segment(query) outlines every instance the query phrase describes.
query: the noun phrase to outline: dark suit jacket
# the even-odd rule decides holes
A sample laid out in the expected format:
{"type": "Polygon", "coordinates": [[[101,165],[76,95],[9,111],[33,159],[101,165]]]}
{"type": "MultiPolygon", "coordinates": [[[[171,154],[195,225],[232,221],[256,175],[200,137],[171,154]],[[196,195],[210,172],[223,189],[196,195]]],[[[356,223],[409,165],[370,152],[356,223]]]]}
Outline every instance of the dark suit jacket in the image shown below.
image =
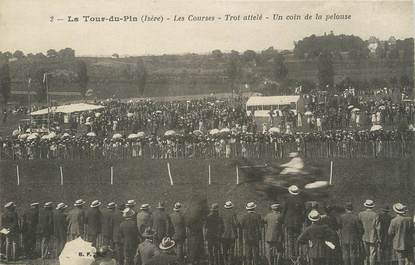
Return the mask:
{"type": "Polygon", "coordinates": [[[362,238],[363,241],[373,243],[377,242],[378,238],[377,240],[376,224],[378,220],[378,214],[371,209],[366,209],[366,210],[359,213],[359,218],[361,221],[363,225],[364,231],[362,238]]]}
{"type": "Polygon", "coordinates": [[[125,220],[121,222],[119,230],[120,238],[121,242],[123,245],[124,249],[128,250],[129,251],[136,251],[138,244],[138,229],[135,221],[134,218],[130,218],[132,219],[125,219],[125,220]]]}
{"type": "Polygon", "coordinates": [[[102,210],[101,211],[101,232],[103,236],[109,239],[112,239],[113,237],[114,216],[115,209],[104,209],[102,210]]]}
{"type": "Polygon", "coordinates": [[[388,230],[389,235],[393,238],[392,245],[394,250],[408,250],[413,248],[413,231],[414,231],[412,219],[409,217],[397,215],[396,217],[392,219],[390,226],[388,230]]]}
{"type": "Polygon", "coordinates": [[[387,247],[392,245],[392,240],[388,233],[388,231],[392,218],[390,214],[384,212],[380,214],[378,220],[376,224],[376,229],[378,236],[377,236],[380,242],[380,247],[382,248],[387,247]]]}
{"type": "Polygon", "coordinates": [[[50,237],[53,233],[54,228],[53,223],[53,212],[51,208],[43,208],[45,209],[41,209],[39,213],[39,230],[40,234],[44,237],[50,237]]]}
{"type": "Polygon", "coordinates": [[[113,213],[113,231],[112,238],[115,243],[120,242],[120,226],[123,220],[122,213],[117,210],[116,209],[113,213]]]}
{"type": "Polygon", "coordinates": [[[264,221],[266,225],[265,236],[265,241],[268,242],[282,242],[283,236],[282,221],[282,217],[281,213],[274,212],[270,212],[265,216],[264,221]]]}
{"type": "Polygon", "coordinates": [[[260,240],[261,238],[261,228],[262,220],[260,215],[255,212],[247,212],[242,216],[241,221],[241,225],[243,233],[243,235],[246,241],[252,242],[256,242],[260,240]]]}
{"type": "Polygon", "coordinates": [[[223,232],[223,221],[221,217],[219,216],[218,212],[214,212],[209,214],[206,219],[205,227],[206,231],[206,240],[219,240],[223,232]]]}
{"type": "Polygon", "coordinates": [[[53,233],[56,238],[60,240],[65,240],[67,235],[67,221],[65,212],[61,210],[55,210],[53,213],[53,225],[54,229],[53,233]]]}
{"type": "Polygon", "coordinates": [[[222,214],[223,224],[224,224],[222,238],[227,239],[233,239],[237,238],[238,226],[238,221],[236,215],[233,210],[229,209],[225,209],[222,214]]]}
{"type": "Polygon", "coordinates": [[[14,234],[19,232],[19,221],[17,213],[15,210],[11,210],[7,209],[5,213],[2,215],[1,219],[1,223],[2,227],[10,229],[10,233],[14,234]]]}
{"type": "Polygon", "coordinates": [[[178,212],[174,212],[170,214],[170,218],[172,225],[173,235],[172,237],[174,241],[180,242],[185,240],[186,234],[185,221],[183,216],[182,213],[178,212]]]}
{"type": "Polygon", "coordinates": [[[101,212],[98,207],[94,208],[89,208],[86,213],[85,220],[85,222],[87,226],[87,231],[86,231],[88,235],[96,235],[100,233],[101,231],[101,216],[102,218],[101,212]]]}
{"type": "Polygon", "coordinates": [[[68,233],[80,236],[81,234],[82,236],[84,232],[85,216],[85,211],[82,209],[78,208],[74,208],[67,213],[68,233]]]}
{"type": "Polygon", "coordinates": [[[292,229],[296,229],[296,230],[300,231],[303,224],[305,220],[305,206],[304,201],[301,195],[302,194],[298,195],[289,195],[286,200],[284,205],[283,212],[283,218],[285,226],[286,227],[292,229]]]}
{"type": "Polygon", "coordinates": [[[23,216],[23,220],[22,229],[24,234],[28,236],[35,236],[36,231],[37,229],[39,218],[39,209],[37,208],[31,208],[24,212],[23,216]]]}
{"type": "MultiPolygon", "coordinates": [[[[301,244],[308,244],[308,250],[309,250],[308,254],[310,258],[324,258],[328,257],[330,249],[325,243],[325,241],[330,241],[328,242],[334,243],[336,238],[335,237],[335,232],[326,225],[324,224],[314,223],[305,229],[303,233],[299,236],[298,241],[301,244]]],[[[340,246],[335,246],[338,247],[340,246]]]]}
{"type": "Polygon", "coordinates": [[[341,240],[342,243],[351,244],[358,244],[361,242],[363,233],[363,226],[357,215],[351,212],[347,212],[342,215],[341,214],[339,225],[340,226],[341,240]]]}
{"type": "Polygon", "coordinates": [[[137,226],[139,230],[140,234],[144,233],[145,229],[149,227],[151,228],[153,226],[152,215],[150,212],[146,211],[140,211],[139,213],[138,211],[136,218],[137,226]]]}
{"type": "Polygon", "coordinates": [[[170,223],[169,215],[163,210],[158,210],[160,211],[155,211],[153,214],[153,229],[155,232],[155,238],[160,239],[168,235],[170,223]]]}

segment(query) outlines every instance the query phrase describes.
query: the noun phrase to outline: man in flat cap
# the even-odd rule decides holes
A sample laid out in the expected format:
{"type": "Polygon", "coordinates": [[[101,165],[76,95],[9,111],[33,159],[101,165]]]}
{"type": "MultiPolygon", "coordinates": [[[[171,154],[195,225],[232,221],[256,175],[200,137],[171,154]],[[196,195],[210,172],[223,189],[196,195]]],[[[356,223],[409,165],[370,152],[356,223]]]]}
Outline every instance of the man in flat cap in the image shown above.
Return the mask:
{"type": "Polygon", "coordinates": [[[19,231],[18,214],[17,216],[16,206],[14,202],[7,202],[4,207],[7,210],[2,214],[1,219],[1,221],[2,227],[8,230],[9,231],[7,235],[6,236],[6,258],[8,262],[11,259],[15,260],[16,252],[16,244],[18,236],[19,231]]]}
{"type": "Polygon", "coordinates": [[[173,211],[170,215],[170,218],[172,226],[172,239],[176,242],[177,250],[178,261],[182,263],[184,262],[184,244],[186,236],[186,230],[184,217],[181,211],[182,207],[182,203],[176,202],[173,207],[173,211]]]}
{"type": "Polygon", "coordinates": [[[358,216],[353,211],[353,206],[351,202],[347,202],[345,206],[345,213],[340,216],[339,224],[341,237],[340,239],[343,259],[344,265],[357,265],[362,252],[361,245],[362,236],[364,232],[363,229],[363,225],[360,220],[358,216]]]}
{"type": "Polygon", "coordinates": [[[368,199],[363,204],[366,209],[360,212],[358,216],[363,225],[364,231],[362,238],[365,250],[365,265],[375,265],[376,260],[377,248],[378,241],[376,229],[376,225],[378,218],[378,214],[372,209],[376,206],[373,200],[368,199]]]}
{"type": "Polygon", "coordinates": [[[206,219],[205,228],[206,231],[205,236],[208,246],[209,261],[209,265],[218,265],[220,256],[220,239],[223,232],[223,221],[219,214],[219,205],[215,202],[211,207],[208,215],[206,219]]]}
{"type": "Polygon", "coordinates": [[[79,237],[84,235],[85,217],[85,212],[82,206],[86,203],[82,199],[78,199],[74,204],[74,208],[69,211],[67,215],[68,230],[68,234],[69,240],[73,240],[79,237]]]}
{"type": "Polygon", "coordinates": [[[39,218],[39,204],[38,202],[34,202],[30,204],[30,208],[25,211],[22,218],[23,218],[22,223],[22,229],[24,246],[24,250],[27,257],[31,259],[35,258],[36,254],[35,255],[36,243],[36,235],[39,218]]]}
{"type": "Polygon", "coordinates": [[[87,210],[85,218],[86,229],[87,241],[92,242],[92,245],[95,246],[97,245],[97,238],[101,231],[101,212],[99,208],[101,204],[101,202],[97,200],[96,200],[91,203],[91,204],[89,209],[87,210]]]}
{"type": "Polygon", "coordinates": [[[392,245],[394,253],[395,258],[397,259],[398,265],[404,265],[413,264],[414,252],[413,253],[414,242],[413,238],[414,228],[412,218],[407,215],[407,207],[401,203],[397,203],[393,205],[393,209],[397,215],[392,220],[388,232],[392,239],[392,245]]]}
{"type": "Polygon", "coordinates": [[[165,210],[164,203],[160,202],[159,201],[157,208],[157,209],[153,214],[153,229],[155,232],[154,240],[156,245],[158,245],[164,237],[167,237],[170,229],[170,226],[171,222],[169,216],[166,212],[165,210]]]}
{"type": "Polygon", "coordinates": [[[66,211],[67,205],[64,203],[59,203],[56,208],[56,209],[53,213],[53,218],[54,234],[56,250],[56,257],[60,257],[59,256],[65,245],[67,240],[67,221],[66,214],[65,209],[66,211]]]}
{"type": "Polygon", "coordinates": [[[269,265],[276,264],[276,265],[281,264],[281,260],[283,247],[283,235],[282,220],[282,216],[280,210],[280,204],[276,203],[270,206],[272,211],[265,216],[264,221],[266,226],[265,235],[265,239],[266,245],[265,254],[269,265]]]}
{"type": "Polygon", "coordinates": [[[40,210],[39,217],[39,231],[41,238],[41,257],[42,259],[46,259],[50,253],[50,241],[51,237],[53,234],[53,219],[52,202],[46,202],[44,205],[42,210],[40,210]]]}

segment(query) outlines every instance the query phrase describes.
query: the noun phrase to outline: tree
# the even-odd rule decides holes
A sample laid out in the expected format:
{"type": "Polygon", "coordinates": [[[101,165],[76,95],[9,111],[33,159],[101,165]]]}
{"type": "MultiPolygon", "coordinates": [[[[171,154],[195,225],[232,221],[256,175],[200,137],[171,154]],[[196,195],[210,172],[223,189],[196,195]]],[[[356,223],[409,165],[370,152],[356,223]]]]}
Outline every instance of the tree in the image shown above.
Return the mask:
{"type": "Polygon", "coordinates": [[[147,71],[145,67],[144,63],[142,60],[138,60],[140,61],[137,61],[134,74],[134,79],[137,85],[138,95],[140,96],[144,96],[144,94],[147,78],[147,71]]]}
{"type": "Polygon", "coordinates": [[[318,76],[320,88],[324,88],[328,86],[333,88],[334,80],[334,70],[331,52],[325,51],[319,55],[317,63],[318,72],[318,76]]]}
{"type": "Polygon", "coordinates": [[[212,55],[216,58],[222,58],[223,54],[221,51],[222,50],[216,49],[212,51],[212,55]]]}
{"type": "Polygon", "coordinates": [[[38,59],[43,59],[48,58],[42,53],[38,53],[34,56],[38,59]]]}
{"type": "Polygon", "coordinates": [[[11,86],[10,70],[8,60],[5,56],[1,58],[0,67],[0,84],[1,96],[2,94],[4,105],[5,103],[6,106],[10,96],[11,86]]]}
{"type": "Polygon", "coordinates": [[[18,50],[17,50],[13,53],[13,57],[17,58],[19,60],[25,57],[24,53],[22,51],[18,50]]]}
{"type": "Polygon", "coordinates": [[[52,49],[49,49],[47,52],[46,56],[49,58],[53,58],[58,56],[58,52],[57,54],[56,50],[52,49]]]}
{"type": "Polygon", "coordinates": [[[11,52],[7,51],[3,53],[3,56],[8,59],[12,58],[12,56],[13,56],[11,52]]]}
{"type": "Polygon", "coordinates": [[[232,51],[225,71],[227,76],[230,81],[231,90],[234,91],[235,87],[235,83],[236,81],[240,76],[241,70],[239,57],[239,53],[235,53],[232,51]]]}
{"type": "Polygon", "coordinates": [[[243,55],[243,60],[247,62],[251,62],[254,61],[255,63],[257,55],[255,51],[251,50],[247,50],[243,53],[242,57],[243,55]]]}
{"type": "Polygon", "coordinates": [[[273,80],[278,81],[282,81],[286,79],[288,75],[288,69],[286,65],[284,57],[282,54],[278,54],[273,58],[272,69],[272,74],[273,80]]]}
{"type": "Polygon", "coordinates": [[[119,55],[117,53],[113,53],[115,54],[112,54],[112,58],[119,58],[119,55]]]}
{"type": "Polygon", "coordinates": [[[78,64],[78,78],[79,90],[82,96],[85,97],[85,96],[87,89],[89,78],[88,76],[86,63],[83,61],[79,61],[78,64]]]}
{"type": "Polygon", "coordinates": [[[62,49],[58,52],[58,56],[62,58],[74,58],[75,56],[75,50],[74,50],[70,48],[64,48],[66,49],[62,49]]]}

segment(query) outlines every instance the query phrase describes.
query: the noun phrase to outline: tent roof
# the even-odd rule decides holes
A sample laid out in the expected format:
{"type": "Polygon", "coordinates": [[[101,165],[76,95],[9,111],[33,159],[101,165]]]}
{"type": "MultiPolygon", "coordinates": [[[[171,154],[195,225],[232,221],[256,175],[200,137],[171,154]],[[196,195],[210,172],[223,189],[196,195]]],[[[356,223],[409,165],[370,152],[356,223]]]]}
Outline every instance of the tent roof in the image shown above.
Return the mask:
{"type": "Polygon", "coordinates": [[[291,103],[297,103],[300,98],[300,96],[296,95],[292,95],[288,96],[254,96],[249,98],[246,104],[248,106],[269,105],[287,105],[291,103]]]}
{"type": "MultiPolygon", "coordinates": [[[[63,105],[50,108],[50,113],[70,113],[88,111],[100,109],[104,108],[104,106],[88,104],[84,103],[77,103],[75,104],[63,105]]],[[[48,107],[44,109],[38,110],[31,113],[32,116],[41,115],[46,115],[48,112],[48,107]]]]}

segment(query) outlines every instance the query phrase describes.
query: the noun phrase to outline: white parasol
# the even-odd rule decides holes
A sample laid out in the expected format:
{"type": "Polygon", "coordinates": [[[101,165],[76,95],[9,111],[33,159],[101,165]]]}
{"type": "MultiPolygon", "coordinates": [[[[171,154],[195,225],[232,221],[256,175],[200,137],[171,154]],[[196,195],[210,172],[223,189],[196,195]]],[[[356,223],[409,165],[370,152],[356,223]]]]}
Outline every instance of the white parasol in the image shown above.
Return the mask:
{"type": "Polygon", "coordinates": [[[94,257],[96,250],[92,245],[92,243],[85,241],[79,237],[77,239],[67,242],[64,247],[59,257],[59,265],[90,265],[95,261],[94,257]]]}
{"type": "Polygon", "coordinates": [[[25,139],[30,135],[25,133],[24,134],[20,134],[18,137],[18,139],[24,140],[25,139]]]}
{"type": "Polygon", "coordinates": [[[173,130],[170,130],[166,131],[164,135],[167,136],[172,136],[176,135],[176,132],[173,130]]]}
{"type": "Polygon", "coordinates": [[[370,130],[371,131],[377,131],[382,129],[383,127],[380,125],[373,125],[370,130]]]}
{"type": "Polygon", "coordinates": [[[144,138],[145,137],[145,133],[141,131],[142,132],[137,132],[137,134],[136,134],[138,138],[144,138]]]}
{"type": "Polygon", "coordinates": [[[276,127],[272,127],[268,130],[269,132],[270,133],[280,133],[280,129],[276,127]]]}
{"type": "Polygon", "coordinates": [[[122,135],[118,133],[117,133],[113,135],[112,138],[113,139],[118,139],[122,138],[122,135]]]}
{"type": "Polygon", "coordinates": [[[97,118],[101,116],[101,114],[102,113],[99,112],[95,113],[95,117],[97,117],[97,118]]]}
{"type": "Polygon", "coordinates": [[[355,112],[357,112],[361,110],[358,108],[354,108],[350,111],[355,112]]]}
{"type": "Polygon", "coordinates": [[[130,118],[134,116],[134,114],[132,113],[127,113],[127,117],[130,118]]]}
{"type": "Polygon", "coordinates": [[[209,133],[212,135],[218,134],[220,131],[217,129],[212,129],[212,131],[211,129],[209,133]]]}
{"type": "Polygon", "coordinates": [[[230,133],[230,129],[228,128],[224,128],[220,130],[220,133],[230,133]]]}
{"type": "Polygon", "coordinates": [[[138,138],[138,135],[136,134],[130,134],[130,136],[129,134],[127,138],[130,139],[134,139],[138,138]]]}
{"type": "Polygon", "coordinates": [[[313,115],[311,111],[308,111],[303,114],[305,115],[313,115]]]}
{"type": "Polygon", "coordinates": [[[37,139],[39,135],[37,133],[33,133],[29,135],[26,139],[27,140],[32,140],[37,139]]]}
{"type": "Polygon", "coordinates": [[[88,135],[86,136],[92,137],[96,137],[96,133],[92,132],[90,132],[86,134],[88,135]]]}

